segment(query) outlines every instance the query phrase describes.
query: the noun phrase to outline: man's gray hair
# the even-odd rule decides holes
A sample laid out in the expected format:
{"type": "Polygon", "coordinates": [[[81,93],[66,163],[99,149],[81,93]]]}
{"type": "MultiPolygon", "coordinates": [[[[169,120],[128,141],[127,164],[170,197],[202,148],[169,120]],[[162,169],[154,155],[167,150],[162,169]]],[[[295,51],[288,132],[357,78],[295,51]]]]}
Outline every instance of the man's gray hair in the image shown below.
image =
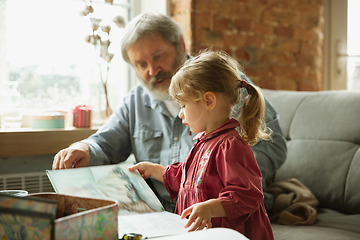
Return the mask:
{"type": "Polygon", "coordinates": [[[154,12],[151,12],[138,15],[131,21],[127,24],[124,31],[124,35],[121,42],[121,50],[123,59],[128,63],[131,64],[128,56],[127,51],[131,46],[139,40],[146,36],[153,34],[159,34],[164,40],[173,45],[178,53],[182,53],[182,43],[184,40],[184,35],[182,30],[179,24],[175,22],[172,18],[162,14],[154,12]]]}

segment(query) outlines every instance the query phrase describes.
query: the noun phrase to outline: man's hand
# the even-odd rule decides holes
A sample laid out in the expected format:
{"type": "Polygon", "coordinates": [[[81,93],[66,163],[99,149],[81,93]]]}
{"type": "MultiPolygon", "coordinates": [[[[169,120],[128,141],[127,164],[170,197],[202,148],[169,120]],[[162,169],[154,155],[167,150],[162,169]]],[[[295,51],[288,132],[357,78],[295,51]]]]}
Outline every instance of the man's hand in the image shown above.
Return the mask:
{"type": "Polygon", "coordinates": [[[129,171],[133,171],[138,170],[142,177],[145,179],[152,177],[159,181],[163,182],[162,173],[164,166],[161,165],[148,162],[140,162],[133,166],[128,168],[129,171]]]}
{"type": "Polygon", "coordinates": [[[78,142],[73,144],[69,147],[60,151],[55,155],[52,168],[54,170],[61,169],[65,169],[81,167],[86,167],[89,165],[90,159],[89,146],[84,143],[78,142]]]}

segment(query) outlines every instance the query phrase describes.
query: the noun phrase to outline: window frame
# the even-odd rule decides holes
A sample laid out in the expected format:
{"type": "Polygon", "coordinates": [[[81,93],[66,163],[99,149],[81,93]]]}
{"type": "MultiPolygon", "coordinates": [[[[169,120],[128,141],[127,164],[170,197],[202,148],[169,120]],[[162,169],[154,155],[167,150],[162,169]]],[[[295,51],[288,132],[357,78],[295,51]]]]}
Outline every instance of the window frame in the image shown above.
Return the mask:
{"type": "Polygon", "coordinates": [[[324,90],[334,90],[347,89],[347,60],[345,56],[347,55],[347,0],[324,0],[325,18],[325,30],[324,53],[324,90]]]}
{"type": "MultiPolygon", "coordinates": [[[[358,90],[354,84],[352,77],[347,74],[353,74],[352,68],[349,73],[349,67],[355,60],[358,64],[360,60],[360,55],[351,53],[348,53],[348,0],[324,0],[325,19],[324,64],[324,90],[358,90]]],[[[355,84],[359,84],[356,80],[355,84]]]]}

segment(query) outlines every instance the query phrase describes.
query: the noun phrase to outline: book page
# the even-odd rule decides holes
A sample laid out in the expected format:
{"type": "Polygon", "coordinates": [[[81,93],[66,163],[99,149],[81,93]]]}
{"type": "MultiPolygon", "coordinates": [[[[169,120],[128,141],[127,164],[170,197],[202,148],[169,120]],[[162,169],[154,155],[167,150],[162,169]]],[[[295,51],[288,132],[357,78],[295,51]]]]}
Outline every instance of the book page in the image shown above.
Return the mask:
{"type": "Polygon", "coordinates": [[[204,230],[196,231],[178,235],[166,236],[159,238],[161,240],[196,240],[202,239],[211,240],[224,240],[222,239],[231,240],[250,240],[242,234],[232,229],[218,227],[220,228],[212,228],[204,230]]]}
{"type": "Polygon", "coordinates": [[[109,165],[59,170],[47,170],[46,172],[51,183],[56,193],[84,197],[102,199],[110,199],[118,202],[120,214],[137,213],[162,212],[164,210],[162,205],[149,186],[138,172],[130,172],[127,168],[134,164],[128,161],[127,161],[122,163],[109,165]]]}
{"type": "Polygon", "coordinates": [[[145,214],[125,216],[118,216],[118,234],[120,239],[127,233],[134,233],[141,234],[145,238],[150,238],[187,233],[188,229],[184,227],[188,220],[186,219],[181,219],[179,215],[171,213],[165,211],[163,212],[149,213],[145,214]]]}

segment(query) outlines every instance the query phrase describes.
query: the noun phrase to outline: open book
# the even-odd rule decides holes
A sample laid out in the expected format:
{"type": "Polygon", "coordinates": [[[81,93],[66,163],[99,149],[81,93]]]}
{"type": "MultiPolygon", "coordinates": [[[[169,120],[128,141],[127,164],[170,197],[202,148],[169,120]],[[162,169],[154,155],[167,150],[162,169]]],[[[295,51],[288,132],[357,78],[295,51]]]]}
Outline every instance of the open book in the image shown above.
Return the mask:
{"type": "Polygon", "coordinates": [[[235,230],[224,228],[216,228],[203,231],[197,231],[188,233],[188,229],[184,227],[188,220],[186,219],[181,219],[179,215],[171,213],[165,211],[162,205],[145,181],[138,172],[129,172],[127,168],[133,165],[134,161],[130,159],[122,163],[110,165],[60,170],[47,170],[46,173],[56,193],[84,197],[104,199],[109,199],[117,201],[119,206],[118,219],[118,235],[120,240],[126,233],[137,233],[142,235],[144,239],[159,238],[165,240],[179,240],[186,239],[190,240],[201,239],[233,239],[244,240],[248,239],[235,230]]]}
{"type": "Polygon", "coordinates": [[[117,201],[119,206],[118,219],[118,228],[119,238],[122,238],[125,233],[138,233],[143,235],[143,238],[148,238],[185,233],[188,231],[184,227],[187,221],[186,219],[180,219],[180,216],[172,213],[166,212],[157,197],[138,172],[131,172],[127,169],[133,164],[130,160],[122,163],[109,165],[61,170],[47,170],[46,173],[56,193],[83,197],[103,199],[109,199],[117,201]]]}

